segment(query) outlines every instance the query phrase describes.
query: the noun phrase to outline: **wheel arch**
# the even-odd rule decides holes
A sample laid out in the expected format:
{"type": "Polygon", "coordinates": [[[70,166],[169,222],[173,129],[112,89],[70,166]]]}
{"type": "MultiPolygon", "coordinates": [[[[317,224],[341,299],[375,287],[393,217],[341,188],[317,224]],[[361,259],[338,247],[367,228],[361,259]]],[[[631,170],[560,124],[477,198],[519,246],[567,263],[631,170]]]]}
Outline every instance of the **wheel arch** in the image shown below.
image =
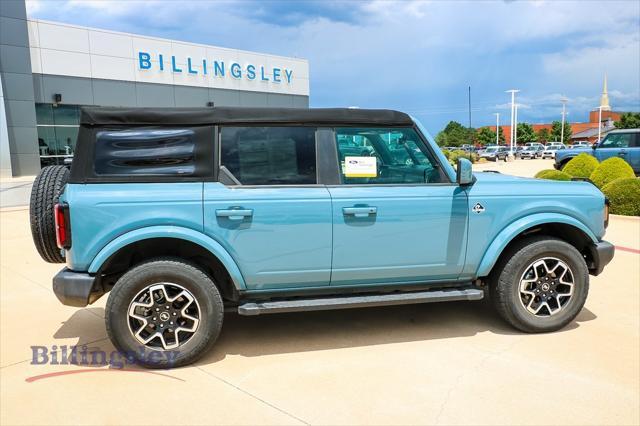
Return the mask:
{"type": "Polygon", "coordinates": [[[200,267],[208,273],[220,287],[224,297],[235,299],[238,291],[246,289],[246,284],[239,268],[234,259],[222,245],[213,239],[195,230],[176,226],[159,226],[138,229],[119,236],[104,247],[94,258],[89,267],[88,272],[93,274],[108,275],[117,275],[124,269],[151,258],[171,256],[185,258],[200,267]]]}
{"type": "Polygon", "coordinates": [[[534,235],[546,235],[561,239],[575,247],[584,256],[588,266],[593,261],[589,246],[599,240],[588,227],[578,220],[570,216],[559,214],[539,214],[519,219],[506,227],[496,236],[485,252],[479,266],[476,276],[481,277],[488,276],[501,257],[513,244],[522,239],[534,235]]]}

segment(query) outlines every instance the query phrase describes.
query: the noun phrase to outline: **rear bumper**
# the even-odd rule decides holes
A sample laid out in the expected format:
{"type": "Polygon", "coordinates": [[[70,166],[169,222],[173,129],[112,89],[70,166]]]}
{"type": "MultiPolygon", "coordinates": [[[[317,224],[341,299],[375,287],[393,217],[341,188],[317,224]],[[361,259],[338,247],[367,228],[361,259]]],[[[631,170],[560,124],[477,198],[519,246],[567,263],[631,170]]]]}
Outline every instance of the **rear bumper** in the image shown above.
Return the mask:
{"type": "Polygon", "coordinates": [[[84,272],[75,272],[65,268],[53,277],[53,290],[57,298],[65,305],[77,307],[84,307],[98,299],[104,292],[95,290],[100,287],[96,285],[97,281],[96,277],[84,272]]]}
{"type": "Polygon", "coordinates": [[[615,247],[610,243],[606,241],[602,241],[593,244],[589,247],[591,254],[592,262],[589,266],[589,273],[595,276],[599,275],[603,270],[606,265],[613,259],[615,252],[615,247]]]}

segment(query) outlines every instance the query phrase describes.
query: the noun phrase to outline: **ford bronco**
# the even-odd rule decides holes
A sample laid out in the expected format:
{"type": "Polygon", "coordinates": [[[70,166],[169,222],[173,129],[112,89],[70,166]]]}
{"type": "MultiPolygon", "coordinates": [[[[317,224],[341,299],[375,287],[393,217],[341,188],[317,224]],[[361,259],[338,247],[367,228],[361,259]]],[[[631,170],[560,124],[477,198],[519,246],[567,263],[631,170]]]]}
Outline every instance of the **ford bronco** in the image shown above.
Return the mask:
{"type": "Polygon", "coordinates": [[[404,113],[387,110],[339,109],[215,108],[165,109],[84,108],[71,170],[58,166],[44,167],[33,184],[30,215],[34,243],[45,261],[67,264],[53,279],[53,290],[62,303],[82,308],[109,291],[105,315],[106,329],[115,346],[149,367],[173,367],[193,362],[213,345],[221,329],[225,311],[246,315],[387,305],[482,299],[487,293],[500,315],[512,326],[524,332],[550,332],[566,326],[581,311],[588,293],[590,275],[598,275],[614,255],[614,247],[603,239],[608,219],[608,206],[602,193],[589,182],[560,182],[511,177],[496,173],[473,173],[470,161],[461,158],[454,169],[419,122],[404,113]],[[145,351],[161,355],[153,362],[139,354],[145,351]]]}

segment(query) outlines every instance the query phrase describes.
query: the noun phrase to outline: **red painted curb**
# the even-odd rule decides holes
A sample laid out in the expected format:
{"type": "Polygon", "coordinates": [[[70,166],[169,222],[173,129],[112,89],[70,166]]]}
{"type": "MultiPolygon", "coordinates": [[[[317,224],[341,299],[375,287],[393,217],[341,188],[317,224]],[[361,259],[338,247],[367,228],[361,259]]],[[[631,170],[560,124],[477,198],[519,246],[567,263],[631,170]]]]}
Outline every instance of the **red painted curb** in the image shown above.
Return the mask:
{"type": "Polygon", "coordinates": [[[631,248],[620,246],[615,246],[616,251],[617,250],[624,251],[636,254],[640,254],[640,250],[638,249],[631,248]]]}

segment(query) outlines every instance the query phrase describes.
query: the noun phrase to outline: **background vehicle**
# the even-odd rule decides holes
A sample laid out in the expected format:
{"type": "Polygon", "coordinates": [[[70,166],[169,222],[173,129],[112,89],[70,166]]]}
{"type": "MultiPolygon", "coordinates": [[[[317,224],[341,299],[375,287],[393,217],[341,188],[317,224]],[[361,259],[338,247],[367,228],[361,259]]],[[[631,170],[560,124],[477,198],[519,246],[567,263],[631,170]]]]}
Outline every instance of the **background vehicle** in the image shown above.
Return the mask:
{"type": "Polygon", "coordinates": [[[473,173],[470,161],[460,158],[455,171],[422,126],[404,113],[385,110],[339,109],[216,108],[166,109],[84,108],[71,173],[61,165],[44,168],[34,182],[30,213],[34,242],[45,261],[68,264],[53,279],[53,291],[63,304],[83,307],[109,292],[105,315],[106,330],[114,345],[149,367],[171,367],[193,362],[215,343],[227,311],[245,315],[444,301],[482,299],[488,286],[497,312],[514,327],[525,332],[548,332],[565,327],[581,310],[588,294],[589,274],[598,275],[613,256],[614,246],[602,240],[608,219],[603,193],[587,182],[556,182],[512,177],[493,173],[473,173]],[[353,145],[340,143],[342,138],[373,149],[366,155],[353,155],[353,145]]]}
{"type": "Polygon", "coordinates": [[[568,148],[586,148],[591,147],[591,144],[589,142],[585,141],[579,141],[574,143],[568,148]]]}
{"type": "Polygon", "coordinates": [[[505,146],[489,146],[484,149],[479,155],[480,158],[484,158],[491,161],[495,161],[502,160],[507,161],[509,153],[509,149],[505,146]]]}
{"type": "Polygon", "coordinates": [[[521,152],[520,153],[520,158],[523,159],[533,159],[541,157],[544,150],[545,149],[543,145],[539,144],[537,144],[533,145],[525,146],[521,152]]]}
{"type": "Polygon", "coordinates": [[[586,153],[595,157],[600,161],[604,161],[608,158],[616,156],[625,160],[633,169],[636,175],[640,175],[640,129],[622,129],[610,131],[607,135],[599,144],[595,144],[591,147],[583,147],[570,149],[557,153],[555,160],[554,167],[560,170],[573,158],[581,153],[586,153]]]}
{"type": "Polygon", "coordinates": [[[562,144],[550,144],[545,147],[545,148],[542,152],[541,156],[543,159],[550,158],[555,158],[557,152],[566,149],[566,147],[562,144]]]}

